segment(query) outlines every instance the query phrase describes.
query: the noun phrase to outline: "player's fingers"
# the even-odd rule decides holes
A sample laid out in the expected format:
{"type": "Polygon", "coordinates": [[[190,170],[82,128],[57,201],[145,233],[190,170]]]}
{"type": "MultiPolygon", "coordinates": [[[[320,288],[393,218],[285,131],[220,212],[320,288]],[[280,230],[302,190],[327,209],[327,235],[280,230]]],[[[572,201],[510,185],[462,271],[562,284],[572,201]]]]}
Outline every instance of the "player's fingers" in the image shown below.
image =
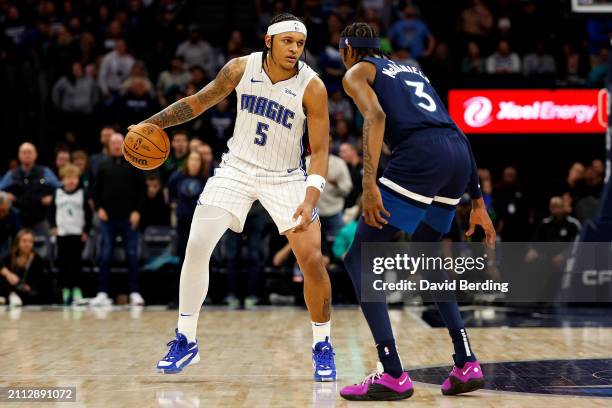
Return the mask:
{"type": "Polygon", "coordinates": [[[381,206],[381,210],[382,212],[387,218],[391,216],[391,215],[382,204],[381,206]]]}
{"type": "Polygon", "coordinates": [[[377,222],[374,213],[375,215],[375,211],[373,210],[367,210],[366,213],[366,223],[371,226],[379,229],[383,227],[377,222]]]}
{"type": "Polygon", "coordinates": [[[474,233],[476,223],[470,222],[470,225],[468,230],[465,235],[469,237],[470,236],[474,233]]]}
{"type": "Polygon", "coordinates": [[[379,211],[375,211],[374,214],[374,216],[376,220],[379,224],[384,225],[388,223],[388,221],[381,215],[379,211]]]}
{"type": "Polygon", "coordinates": [[[294,213],[292,217],[292,219],[295,221],[299,219],[302,214],[303,211],[301,207],[298,207],[294,213]]]}

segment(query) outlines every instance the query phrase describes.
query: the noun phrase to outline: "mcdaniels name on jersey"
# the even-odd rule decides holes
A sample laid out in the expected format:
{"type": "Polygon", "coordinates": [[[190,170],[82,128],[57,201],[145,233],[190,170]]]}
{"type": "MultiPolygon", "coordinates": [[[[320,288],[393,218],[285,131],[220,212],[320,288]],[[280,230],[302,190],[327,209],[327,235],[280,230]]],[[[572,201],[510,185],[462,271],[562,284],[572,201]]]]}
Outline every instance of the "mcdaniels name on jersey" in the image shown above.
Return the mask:
{"type": "Polygon", "coordinates": [[[288,129],[292,129],[292,123],[289,121],[295,117],[295,113],[277,102],[273,100],[260,96],[245,94],[241,94],[241,110],[248,110],[249,113],[265,117],[279,124],[288,129]]]}

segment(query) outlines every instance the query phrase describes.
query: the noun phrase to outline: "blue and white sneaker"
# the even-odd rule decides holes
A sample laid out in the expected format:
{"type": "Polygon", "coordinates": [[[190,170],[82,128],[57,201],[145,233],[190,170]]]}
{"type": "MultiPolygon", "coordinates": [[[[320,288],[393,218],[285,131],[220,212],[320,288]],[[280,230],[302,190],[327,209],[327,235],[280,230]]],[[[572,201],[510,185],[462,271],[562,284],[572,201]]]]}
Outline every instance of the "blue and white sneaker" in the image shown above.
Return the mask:
{"type": "Polygon", "coordinates": [[[168,352],[163,359],[158,362],[157,367],[158,371],[162,373],[169,374],[180,373],[186,366],[198,363],[200,359],[197,340],[193,343],[189,343],[184,335],[178,332],[176,328],[176,339],[171,341],[167,344],[170,348],[168,352]]]}
{"type": "Polygon", "coordinates": [[[332,345],[328,341],[328,336],[324,341],[316,343],[312,351],[312,356],[314,372],[313,379],[317,382],[323,382],[336,381],[336,368],[334,360],[334,354],[332,345]]]}

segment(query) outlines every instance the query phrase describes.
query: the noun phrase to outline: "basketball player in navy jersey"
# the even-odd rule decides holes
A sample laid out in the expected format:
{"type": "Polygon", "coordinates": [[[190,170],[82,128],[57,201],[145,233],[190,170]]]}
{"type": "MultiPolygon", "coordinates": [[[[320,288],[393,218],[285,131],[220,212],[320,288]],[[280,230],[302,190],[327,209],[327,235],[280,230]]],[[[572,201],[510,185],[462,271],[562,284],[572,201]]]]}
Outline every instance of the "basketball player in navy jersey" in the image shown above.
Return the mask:
{"type": "Polygon", "coordinates": [[[321,232],[317,217],[316,204],[325,185],[328,163],[329,119],[326,88],[315,72],[301,60],[307,37],[306,27],[296,16],[285,13],[274,17],[267,30],[264,51],[230,60],[212,81],[196,94],[180,100],[145,121],[165,128],[191,120],[224,99],[235,90],[237,95],[237,116],[233,135],[219,167],[208,181],[199,199],[194,214],[180,280],[179,312],[176,338],[168,343],[169,351],[157,364],[157,369],[164,373],[177,373],[200,360],[196,332],[199,313],[208,288],[210,257],[217,243],[228,228],[240,233],[252,204],[257,199],[271,216],[281,234],[286,236],[304,275],[304,296],[311,317],[313,334],[312,355],[315,381],[336,381],[333,347],[330,342],[331,286],[321,253],[321,232]],[[304,165],[302,140],[307,126],[312,157],[307,174],[304,165]]]}
{"type": "MultiPolygon", "coordinates": [[[[361,295],[361,242],[389,242],[398,231],[406,231],[415,242],[436,242],[450,229],[456,206],[467,188],[472,198],[472,209],[468,237],[478,224],[485,230],[487,244],[494,245],[495,231],[486,211],[480,190],[476,165],[467,139],[452,120],[426,76],[416,67],[396,63],[385,58],[379,47],[379,41],[373,28],[365,23],[353,23],[342,32],[339,46],[344,65],[348,70],[343,79],[343,87],[364,116],[363,134],[364,166],[362,203],[363,210],[354,241],[345,258],[345,264],[359,299],[361,295]],[[383,141],[392,149],[391,159],[381,178],[375,180],[383,141]]],[[[362,310],[373,334],[382,367],[358,384],[341,389],[341,396],[350,400],[395,400],[409,398],[413,392],[412,381],[403,368],[397,351],[386,304],[382,302],[360,302],[362,310]]],[[[484,386],[482,370],[471,349],[465,328],[456,302],[435,302],[450,333],[455,349],[453,370],[442,385],[442,394],[452,395],[473,391],[484,386]]]]}

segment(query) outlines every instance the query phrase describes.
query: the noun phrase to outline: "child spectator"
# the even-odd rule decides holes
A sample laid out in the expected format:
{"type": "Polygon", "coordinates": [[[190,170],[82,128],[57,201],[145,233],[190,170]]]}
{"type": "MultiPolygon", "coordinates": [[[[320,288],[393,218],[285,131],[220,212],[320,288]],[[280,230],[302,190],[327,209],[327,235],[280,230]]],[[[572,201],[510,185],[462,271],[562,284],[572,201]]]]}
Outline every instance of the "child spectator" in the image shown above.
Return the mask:
{"type": "Polygon", "coordinates": [[[88,238],[88,233],[91,227],[92,216],[85,189],[80,186],[80,171],[78,167],[72,164],[67,164],[60,171],[60,176],[64,186],[55,190],[51,210],[51,218],[52,234],[57,236],[59,278],[62,289],[62,300],[64,305],[68,305],[71,301],[77,304],[82,298],[82,293],[80,288],[81,256],[84,245],[88,238]]]}

